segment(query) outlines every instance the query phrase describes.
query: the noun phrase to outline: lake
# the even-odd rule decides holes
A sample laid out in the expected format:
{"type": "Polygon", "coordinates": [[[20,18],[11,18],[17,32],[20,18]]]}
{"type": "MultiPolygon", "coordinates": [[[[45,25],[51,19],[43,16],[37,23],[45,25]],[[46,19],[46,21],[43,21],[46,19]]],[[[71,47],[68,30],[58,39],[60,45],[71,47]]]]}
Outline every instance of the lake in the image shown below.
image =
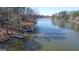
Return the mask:
{"type": "Polygon", "coordinates": [[[79,25],[78,24],[68,23],[70,22],[56,21],[52,20],[49,18],[38,18],[37,21],[38,19],[37,26],[37,31],[35,35],[33,34],[36,38],[33,40],[35,40],[41,44],[41,48],[37,50],[44,51],[68,51],[79,50],[79,25]]]}
{"type": "Polygon", "coordinates": [[[38,18],[37,21],[35,32],[31,33],[27,33],[27,32],[24,33],[25,35],[28,34],[26,37],[26,39],[22,39],[12,38],[8,41],[4,43],[0,44],[0,49],[3,50],[7,50],[11,51],[9,50],[15,51],[13,50],[17,51],[15,50],[31,51],[79,51],[79,24],[72,23],[64,21],[54,19],[46,18],[38,18]]]}

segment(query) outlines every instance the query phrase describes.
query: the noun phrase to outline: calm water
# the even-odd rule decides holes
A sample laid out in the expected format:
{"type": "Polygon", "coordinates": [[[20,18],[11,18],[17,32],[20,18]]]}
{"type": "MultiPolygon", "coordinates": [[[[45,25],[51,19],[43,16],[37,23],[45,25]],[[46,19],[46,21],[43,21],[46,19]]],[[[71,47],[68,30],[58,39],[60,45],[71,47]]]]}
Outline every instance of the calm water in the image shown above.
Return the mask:
{"type": "MultiPolygon", "coordinates": [[[[76,50],[74,51],[79,50],[79,24],[76,24],[72,23],[59,20],[58,22],[58,20],[54,20],[53,18],[53,20],[49,18],[39,18],[37,23],[37,27],[36,32],[32,33],[28,33],[28,38],[26,37],[26,40],[25,39],[20,39],[22,40],[18,39],[12,38],[14,39],[10,38],[12,39],[8,42],[3,43],[5,44],[0,44],[0,49],[5,50],[30,50],[37,51],[35,50],[44,51],[69,51],[76,50]],[[28,39],[29,39],[28,41],[27,39],[28,39]]],[[[27,34],[26,32],[25,34],[27,34]]]]}
{"type": "Polygon", "coordinates": [[[38,18],[37,28],[38,26],[36,37],[38,39],[34,39],[37,41],[41,44],[41,48],[38,50],[50,50],[48,51],[53,50],[79,50],[79,24],[75,24],[62,21],[53,21],[55,20],[51,21],[51,19],[47,18],[40,18],[39,20],[38,18]]]}

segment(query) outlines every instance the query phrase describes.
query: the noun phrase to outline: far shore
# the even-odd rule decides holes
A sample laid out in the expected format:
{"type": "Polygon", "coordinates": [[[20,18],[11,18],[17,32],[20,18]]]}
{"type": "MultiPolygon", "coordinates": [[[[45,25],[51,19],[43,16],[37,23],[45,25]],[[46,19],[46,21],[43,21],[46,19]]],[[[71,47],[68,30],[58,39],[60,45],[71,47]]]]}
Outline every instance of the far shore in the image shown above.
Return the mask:
{"type": "Polygon", "coordinates": [[[68,20],[66,21],[74,23],[79,24],[79,21],[75,20],[68,20]]]}

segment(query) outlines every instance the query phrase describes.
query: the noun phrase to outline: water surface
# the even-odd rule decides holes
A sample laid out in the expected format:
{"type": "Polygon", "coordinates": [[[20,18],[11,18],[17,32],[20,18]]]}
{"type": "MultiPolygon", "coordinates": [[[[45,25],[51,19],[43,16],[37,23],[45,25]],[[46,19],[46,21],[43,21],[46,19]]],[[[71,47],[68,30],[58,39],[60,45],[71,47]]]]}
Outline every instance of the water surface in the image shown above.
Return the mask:
{"type": "Polygon", "coordinates": [[[68,22],[58,21],[55,22],[54,20],[52,21],[51,19],[47,18],[40,18],[38,19],[37,28],[38,26],[37,31],[37,36],[36,34],[37,39],[34,39],[37,41],[41,43],[42,45],[42,47],[38,50],[45,50],[43,51],[48,50],[48,51],[52,50],[50,51],[55,50],[59,50],[57,51],[62,50],[60,51],[65,50],[71,50],[69,51],[74,50],[79,50],[79,25],[77,24],[73,24],[68,22]]]}
{"type": "Polygon", "coordinates": [[[18,50],[22,50],[25,51],[23,50],[28,51],[74,51],[72,50],[76,51],[79,50],[79,24],[72,23],[64,21],[58,20],[47,18],[38,18],[37,21],[36,28],[35,32],[31,33],[28,33],[28,36],[26,31],[24,34],[27,35],[26,39],[23,39],[11,38],[9,41],[2,44],[0,44],[0,49],[3,50],[10,50],[8,51],[12,50],[12,51],[16,50],[14,51],[18,50]]]}

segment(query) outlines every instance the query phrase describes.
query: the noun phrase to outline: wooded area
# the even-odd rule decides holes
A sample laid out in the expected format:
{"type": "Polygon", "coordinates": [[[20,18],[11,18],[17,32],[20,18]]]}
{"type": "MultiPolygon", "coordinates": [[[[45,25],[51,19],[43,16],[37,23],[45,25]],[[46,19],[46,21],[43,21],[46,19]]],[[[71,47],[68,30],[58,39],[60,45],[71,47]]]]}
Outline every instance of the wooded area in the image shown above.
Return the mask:
{"type": "Polygon", "coordinates": [[[52,18],[61,19],[68,21],[70,21],[70,20],[75,22],[79,22],[79,10],[75,11],[62,11],[58,13],[52,15],[52,18]]]}
{"type": "Polygon", "coordinates": [[[33,9],[29,7],[0,7],[0,41],[3,41],[3,39],[6,40],[7,38],[10,37],[11,35],[14,35],[25,32],[23,30],[26,29],[27,31],[32,31],[33,30],[36,23],[36,15],[37,15],[37,12],[33,9]],[[29,29],[30,29],[30,30],[29,29]],[[6,39],[5,39],[6,38],[6,39]]]}

